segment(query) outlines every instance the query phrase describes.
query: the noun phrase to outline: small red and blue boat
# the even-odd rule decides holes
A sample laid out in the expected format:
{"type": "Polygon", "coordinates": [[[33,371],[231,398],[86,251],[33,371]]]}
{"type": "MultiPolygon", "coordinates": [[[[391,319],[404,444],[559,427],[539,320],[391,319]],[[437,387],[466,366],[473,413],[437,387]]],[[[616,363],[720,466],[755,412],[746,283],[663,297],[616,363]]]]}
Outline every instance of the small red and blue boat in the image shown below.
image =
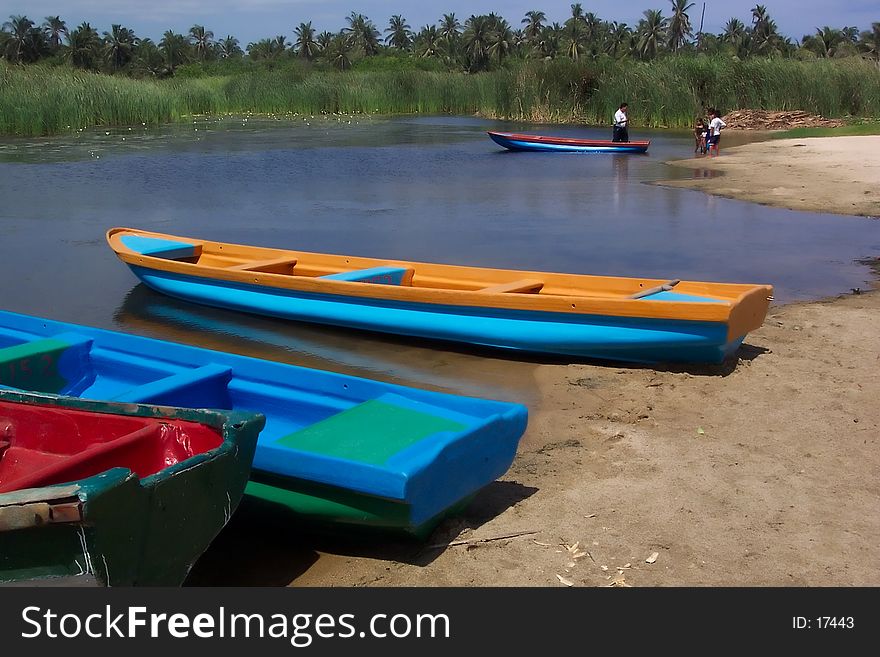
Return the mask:
{"type": "Polygon", "coordinates": [[[493,141],[507,149],[515,151],[572,152],[644,153],[646,153],[651,141],[639,141],[617,142],[606,140],[597,140],[498,132],[490,131],[487,133],[493,141]]]}

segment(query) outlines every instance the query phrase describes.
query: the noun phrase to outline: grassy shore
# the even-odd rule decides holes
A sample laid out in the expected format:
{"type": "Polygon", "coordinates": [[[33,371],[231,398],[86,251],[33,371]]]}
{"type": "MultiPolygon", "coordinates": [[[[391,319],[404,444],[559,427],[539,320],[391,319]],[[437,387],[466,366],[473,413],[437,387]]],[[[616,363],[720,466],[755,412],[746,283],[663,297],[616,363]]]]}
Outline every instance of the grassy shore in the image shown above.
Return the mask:
{"type": "Polygon", "coordinates": [[[796,139],[812,137],[853,136],[857,136],[880,135],[880,120],[874,120],[872,121],[862,121],[835,128],[816,127],[810,128],[802,127],[775,133],[772,137],[775,139],[796,139]]]}
{"type": "Polygon", "coordinates": [[[268,69],[253,67],[225,73],[222,66],[166,80],[139,79],[84,72],[62,66],[11,66],[0,62],[0,134],[36,136],[61,133],[93,126],[157,124],[196,114],[303,112],[401,114],[478,114],[486,117],[541,122],[580,122],[604,125],[622,100],[630,102],[633,124],[656,127],[689,127],[701,107],[772,109],[801,109],[828,117],[880,117],[880,69],[861,59],[810,61],[711,58],[678,55],[651,62],[614,61],[574,62],[568,60],[515,62],[497,71],[477,74],[413,69],[334,71],[312,70],[294,59],[268,69]]]}

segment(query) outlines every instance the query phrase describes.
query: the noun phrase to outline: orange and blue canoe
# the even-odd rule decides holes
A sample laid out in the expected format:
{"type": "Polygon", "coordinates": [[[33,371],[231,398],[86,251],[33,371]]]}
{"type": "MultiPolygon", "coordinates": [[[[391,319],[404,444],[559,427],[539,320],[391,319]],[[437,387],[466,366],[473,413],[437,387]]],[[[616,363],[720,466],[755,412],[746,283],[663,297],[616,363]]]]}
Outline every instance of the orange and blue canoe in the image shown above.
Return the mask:
{"type": "Polygon", "coordinates": [[[142,282],[159,292],[192,302],[286,319],[527,352],[637,362],[721,362],[736,351],[748,332],[762,326],[773,290],[772,286],[581,275],[467,267],[316,253],[222,243],[116,227],[106,234],[111,248],[142,282]]]}
{"type": "Polygon", "coordinates": [[[488,134],[493,141],[507,149],[515,151],[570,152],[646,153],[651,141],[639,141],[617,142],[606,140],[597,140],[499,132],[489,131],[488,134]]]}

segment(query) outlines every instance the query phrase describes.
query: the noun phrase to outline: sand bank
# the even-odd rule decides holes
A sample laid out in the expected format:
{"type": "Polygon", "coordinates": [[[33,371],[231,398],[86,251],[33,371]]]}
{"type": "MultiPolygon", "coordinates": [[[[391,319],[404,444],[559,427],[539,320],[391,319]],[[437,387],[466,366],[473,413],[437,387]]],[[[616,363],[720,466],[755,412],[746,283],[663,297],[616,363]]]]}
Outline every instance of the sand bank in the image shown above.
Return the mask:
{"type": "Polygon", "coordinates": [[[674,165],[693,169],[693,178],[663,181],[658,184],[695,189],[725,197],[800,210],[880,217],[880,136],[863,136],[773,140],[725,149],[723,134],[721,156],[711,158],[705,157],[669,162],[674,165]]]}

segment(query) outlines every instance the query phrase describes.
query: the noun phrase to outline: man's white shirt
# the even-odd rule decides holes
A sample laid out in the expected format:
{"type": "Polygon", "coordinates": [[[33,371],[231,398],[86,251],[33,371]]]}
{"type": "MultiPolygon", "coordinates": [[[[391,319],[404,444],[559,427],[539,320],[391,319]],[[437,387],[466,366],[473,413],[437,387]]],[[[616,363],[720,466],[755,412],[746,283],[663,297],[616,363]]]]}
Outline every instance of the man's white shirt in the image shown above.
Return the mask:
{"type": "Polygon", "coordinates": [[[710,121],[709,125],[710,133],[714,136],[719,135],[722,128],[726,127],[726,125],[721,118],[715,117],[710,121]]]}
{"type": "Polygon", "coordinates": [[[621,127],[626,127],[628,122],[627,116],[622,110],[618,110],[614,116],[615,125],[621,127]]]}

